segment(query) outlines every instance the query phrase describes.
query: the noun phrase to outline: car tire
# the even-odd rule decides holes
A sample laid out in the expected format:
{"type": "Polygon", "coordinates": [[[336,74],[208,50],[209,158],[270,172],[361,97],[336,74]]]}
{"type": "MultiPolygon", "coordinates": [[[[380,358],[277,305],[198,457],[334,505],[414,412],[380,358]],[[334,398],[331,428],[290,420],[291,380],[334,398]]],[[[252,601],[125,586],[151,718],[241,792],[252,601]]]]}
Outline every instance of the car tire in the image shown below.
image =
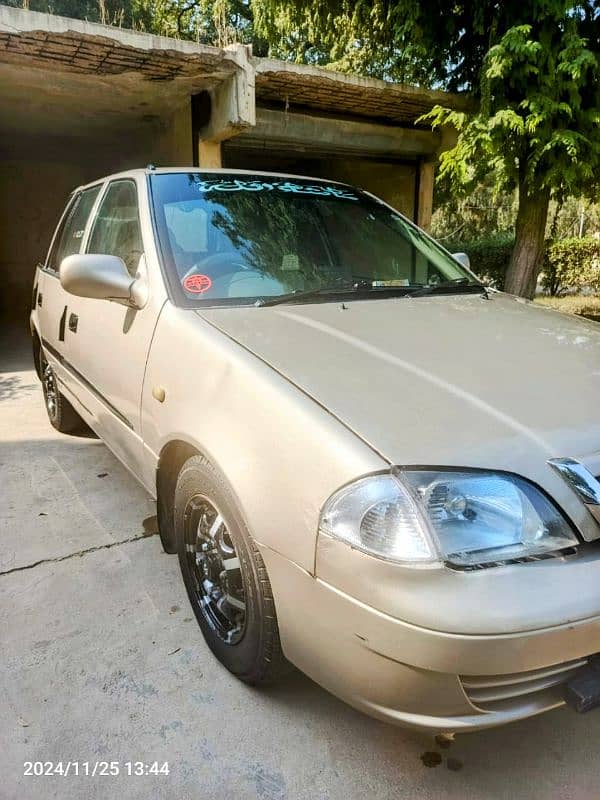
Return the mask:
{"type": "Polygon", "coordinates": [[[74,409],[58,388],[58,382],[53,369],[46,359],[42,348],[40,348],[39,360],[44,402],[49,420],[53,427],[61,433],[70,434],[82,433],[87,431],[88,427],[82,418],[74,409]]]}
{"type": "Polygon", "coordinates": [[[195,615],[208,646],[226,668],[244,682],[254,685],[269,685],[291,668],[282,653],[272,590],[262,557],[246,527],[232,492],[224,478],[207,459],[198,455],[188,459],[181,470],[176,486],[174,506],[174,521],[179,561],[185,586],[195,615]]]}

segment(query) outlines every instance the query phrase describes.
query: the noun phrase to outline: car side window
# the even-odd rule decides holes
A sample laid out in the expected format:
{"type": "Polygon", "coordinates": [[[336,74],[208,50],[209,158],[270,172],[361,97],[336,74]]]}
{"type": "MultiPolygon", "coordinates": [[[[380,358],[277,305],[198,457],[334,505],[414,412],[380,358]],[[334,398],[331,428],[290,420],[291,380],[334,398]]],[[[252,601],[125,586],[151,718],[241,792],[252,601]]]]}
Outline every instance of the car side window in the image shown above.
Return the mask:
{"type": "Polygon", "coordinates": [[[118,256],[123,260],[130,274],[135,276],[143,250],[136,183],[128,178],[110,183],[98,211],[87,246],[88,253],[118,256]]]}
{"type": "Polygon", "coordinates": [[[57,233],[47,261],[47,267],[57,272],[63,259],[72,254],[79,253],[88,218],[101,187],[98,185],[82,191],[71,200],[68,211],[61,224],[60,228],[57,233]]]}

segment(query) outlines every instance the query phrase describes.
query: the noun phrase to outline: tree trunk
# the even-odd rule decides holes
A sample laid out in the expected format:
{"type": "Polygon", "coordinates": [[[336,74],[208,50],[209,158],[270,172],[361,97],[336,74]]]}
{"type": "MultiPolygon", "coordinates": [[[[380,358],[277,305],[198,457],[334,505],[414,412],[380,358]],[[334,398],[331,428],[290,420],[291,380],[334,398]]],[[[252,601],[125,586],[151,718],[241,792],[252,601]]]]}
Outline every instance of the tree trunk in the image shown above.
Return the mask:
{"type": "Polygon", "coordinates": [[[550,194],[549,189],[543,189],[536,192],[530,189],[525,181],[519,185],[519,206],[516,223],[515,244],[505,279],[504,289],[506,292],[531,299],[534,295],[538,276],[543,264],[545,235],[545,231],[548,213],[550,194]]]}

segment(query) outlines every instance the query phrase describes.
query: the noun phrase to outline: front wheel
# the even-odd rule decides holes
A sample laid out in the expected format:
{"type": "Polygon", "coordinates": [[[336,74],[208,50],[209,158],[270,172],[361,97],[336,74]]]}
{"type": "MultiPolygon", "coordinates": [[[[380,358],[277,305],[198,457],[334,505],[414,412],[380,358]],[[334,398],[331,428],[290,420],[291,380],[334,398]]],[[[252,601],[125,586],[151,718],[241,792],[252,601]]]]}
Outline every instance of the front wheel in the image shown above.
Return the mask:
{"type": "Polygon", "coordinates": [[[270,584],[262,558],[245,526],[230,489],[222,477],[206,459],[198,455],[190,458],[181,470],[176,487],[174,517],[180,567],[191,605],[208,646],[225,667],[243,681],[256,685],[271,683],[289,668],[281,650],[275,608],[270,584]]]}

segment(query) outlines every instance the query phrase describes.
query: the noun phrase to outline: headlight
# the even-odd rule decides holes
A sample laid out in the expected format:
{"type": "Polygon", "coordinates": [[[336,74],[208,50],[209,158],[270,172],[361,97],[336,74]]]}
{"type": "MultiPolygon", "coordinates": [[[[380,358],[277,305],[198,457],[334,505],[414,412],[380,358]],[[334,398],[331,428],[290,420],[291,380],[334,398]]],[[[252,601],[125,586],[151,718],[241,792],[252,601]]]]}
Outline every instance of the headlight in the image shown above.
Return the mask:
{"type": "Polygon", "coordinates": [[[518,476],[480,471],[394,470],[394,474],[376,475],[360,479],[336,492],[325,504],[320,518],[320,532],[339,539],[369,554],[392,561],[414,565],[431,566],[443,561],[459,566],[482,565],[547,554],[577,545],[578,541],[565,519],[540,491],[518,476]]]}

